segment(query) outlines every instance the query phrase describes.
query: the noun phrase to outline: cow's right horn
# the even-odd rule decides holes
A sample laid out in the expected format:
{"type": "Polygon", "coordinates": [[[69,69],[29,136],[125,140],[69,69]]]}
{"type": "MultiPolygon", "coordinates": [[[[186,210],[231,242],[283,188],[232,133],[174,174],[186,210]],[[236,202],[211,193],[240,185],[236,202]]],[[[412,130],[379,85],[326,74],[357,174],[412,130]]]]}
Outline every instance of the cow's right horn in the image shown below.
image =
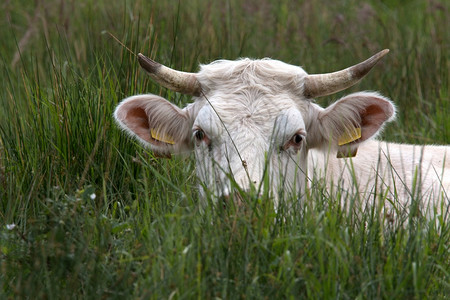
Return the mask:
{"type": "Polygon", "coordinates": [[[162,86],[174,91],[186,94],[197,96],[201,95],[201,86],[199,82],[196,77],[195,73],[191,73],[174,70],[154,61],[151,59],[140,53],[138,55],[138,60],[142,68],[147,71],[151,78],[155,81],[162,86]]]}
{"type": "Polygon", "coordinates": [[[348,68],[336,72],[324,74],[317,74],[309,75],[305,78],[303,95],[310,98],[333,94],[352,86],[362,79],[373,67],[379,60],[389,52],[389,49],[384,49],[363,62],[348,68]]]}

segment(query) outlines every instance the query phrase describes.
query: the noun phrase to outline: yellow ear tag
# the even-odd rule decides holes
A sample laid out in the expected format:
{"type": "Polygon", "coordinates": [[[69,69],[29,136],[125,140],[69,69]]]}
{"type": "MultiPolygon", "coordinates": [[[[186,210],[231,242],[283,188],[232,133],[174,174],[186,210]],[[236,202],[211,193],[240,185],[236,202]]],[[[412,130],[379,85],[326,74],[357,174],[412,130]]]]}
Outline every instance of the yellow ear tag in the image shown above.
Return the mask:
{"type": "Polygon", "coordinates": [[[346,132],[338,138],[338,145],[341,146],[352,142],[360,138],[361,138],[361,128],[353,128],[355,129],[351,132],[346,132]]]}
{"type": "Polygon", "coordinates": [[[162,142],[170,144],[175,144],[175,141],[174,143],[173,138],[168,135],[160,135],[157,131],[152,128],[150,129],[151,135],[151,137],[156,140],[162,142]]]}

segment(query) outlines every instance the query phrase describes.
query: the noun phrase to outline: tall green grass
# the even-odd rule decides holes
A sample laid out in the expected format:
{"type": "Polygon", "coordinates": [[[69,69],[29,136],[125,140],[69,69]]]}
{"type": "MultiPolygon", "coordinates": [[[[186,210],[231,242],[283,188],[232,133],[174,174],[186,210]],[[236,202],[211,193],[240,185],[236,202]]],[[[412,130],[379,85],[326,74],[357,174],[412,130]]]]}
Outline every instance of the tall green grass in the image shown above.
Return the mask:
{"type": "Polygon", "coordinates": [[[444,1],[244,1],[63,1],[6,1],[0,5],[0,82],[0,270],[1,298],[279,298],[402,299],[418,298],[445,299],[450,293],[450,261],[448,216],[439,225],[416,216],[406,215],[403,222],[383,222],[378,216],[377,207],[369,208],[361,215],[348,214],[340,210],[339,199],[329,197],[319,181],[309,193],[308,200],[298,211],[288,211],[288,205],[296,201],[294,196],[285,198],[277,213],[270,204],[270,199],[246,195],[243,206],[224,209],[211,204],[201,214],[192,158],[157,159],[122,133],[113,123],[112,112],[121,99],[137,93],[161,94],[182,107],[189,101],[189,97],[161,89],[142,74],[132,52],[142,52],[169,66],[186,71],[196,71],[199,63],[207,63],[220,58],[271,57],[302,66],[310,73],[327,72],[349,66],[384,48],[392,51],[358,86],[334,96],[317,99],[324,106],[343,94],[365,89],[379,90],[398,104],[398,121],[386,128],[383,137],[389,141],[450,144],[448,4],[444,1]]]}

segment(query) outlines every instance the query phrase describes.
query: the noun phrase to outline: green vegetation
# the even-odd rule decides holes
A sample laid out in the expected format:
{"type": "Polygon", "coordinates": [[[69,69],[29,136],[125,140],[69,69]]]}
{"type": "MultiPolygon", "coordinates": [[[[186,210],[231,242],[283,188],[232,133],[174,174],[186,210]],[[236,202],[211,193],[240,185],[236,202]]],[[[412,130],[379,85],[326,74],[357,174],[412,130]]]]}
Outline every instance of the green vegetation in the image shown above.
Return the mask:
{"type": "MultiPolygon", "coordinates": [[[[347,215],[319,186],[310,192],[307,203],[297,211],[288,213],[283,204],[275,214],[267,198],[245,197],[246,209],[209,206],[200,214],[193,158],[157,159],[122,133],[113,123],[112,112],[121,98],[140,93],[161,94],[182,107],[190,98],[156,86],[139,69],[134,53],[142,52],[169,66],[186,71],[196,71],[199,64],[222,58],[271,57],[302,66],[310,73],[328,72],[352,65],[385,48],[392,49],[389,54],[358,86],[334,96],[317,99],[324,106],[344,94],[363,89],[377,90],[394,100],[398,108],[398,121],[386,128],[382,138],[395,142],[450,144],[449,61],[449,3],[443,0],[289,1],[285,0],[171,1],[64,1],[2,1],[0,5],[0,262],[0,298],[39,298],[54,299],[77,298],[166,298],[233,299],[238,298],[383,299],[443,299],[450,295],[450,228],[448,216],[440,220],[440,226],[411,214],[401,222],[387,223],[380,219],[376,209],[368,208],[363,216],[347,215]]],[[[288,197],[283,203],[296,201],[288,197]]]]}

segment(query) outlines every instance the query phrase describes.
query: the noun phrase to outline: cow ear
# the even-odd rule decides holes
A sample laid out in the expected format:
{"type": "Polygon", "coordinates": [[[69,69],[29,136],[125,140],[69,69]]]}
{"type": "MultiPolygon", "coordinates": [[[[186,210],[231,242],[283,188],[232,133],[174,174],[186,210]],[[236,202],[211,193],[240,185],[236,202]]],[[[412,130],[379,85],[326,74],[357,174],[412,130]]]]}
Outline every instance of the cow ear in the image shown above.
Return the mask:
{"type": "Polygon", "coordinates": [[[338,148],[338,157],[356,155],[358,144],[376,136],[382,129],[385,124],[393,119],[395,115],[395,108],[390,100],[374,92],[361,92],[352,94],[342,98],[330,106],[323,110],[319,111],[314,134],[322,137],[321,141],[316,141],[317,144],[323,143],[320,145],[314,145],[317,147],[330,145],[338,148]]]}
{"type": "Polygon", "coordinates": [[[123,129],[153,151],[156,156],[170,158],[171,154],[179,154],[187,151],[191,149],[190,137],[191,137],[191,122],[188,117],[186,109],[183,110],[172,104],[165,99],[158,96],[149,94],[150,95],[139,95],[130,97],[124,100],[119,104],[114,113],[115,120],[123,129]]]}

